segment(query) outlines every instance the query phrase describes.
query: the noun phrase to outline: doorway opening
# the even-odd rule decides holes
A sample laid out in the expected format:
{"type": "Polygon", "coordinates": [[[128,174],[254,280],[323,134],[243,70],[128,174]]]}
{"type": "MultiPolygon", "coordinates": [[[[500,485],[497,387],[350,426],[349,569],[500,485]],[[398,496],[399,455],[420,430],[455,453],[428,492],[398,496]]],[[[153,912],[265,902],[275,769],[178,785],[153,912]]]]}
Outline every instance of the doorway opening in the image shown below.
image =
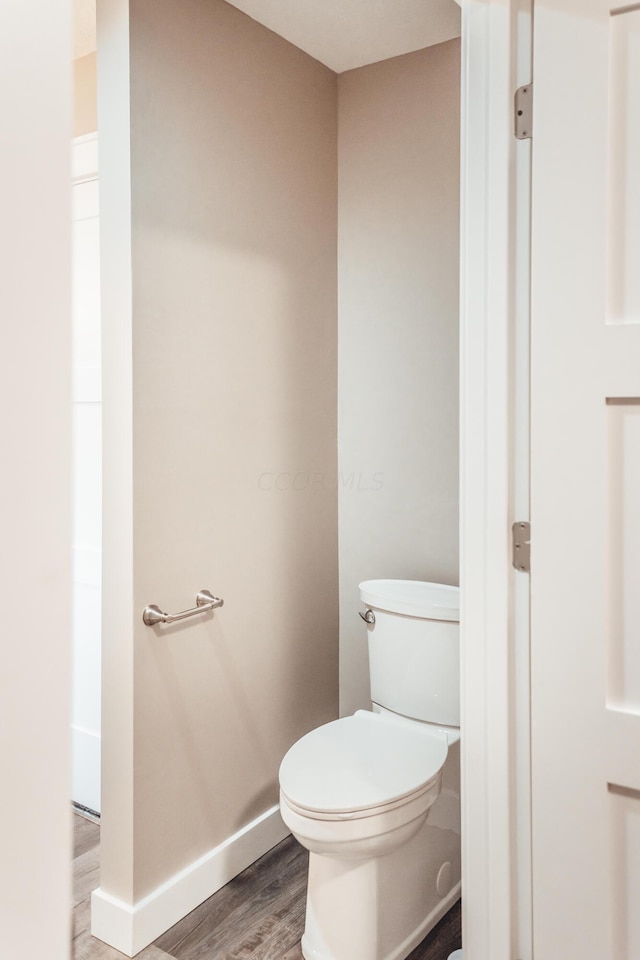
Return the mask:
{"type": "Polygon", "coordinates": [[[454,36],[337,70],[226,4],[200,5],[193,0],[177,16],[174,4],[133,4],[124,25],[114,3],[103,8],[100,149],[106,153],[103,301],[109,372],[105,388],[107,483],[103,713],[113,739],[102,766],[108,785],[102,810],[106,858],[97,932],[106,939],[121,906],[135,913],[124,952],[139,947],[151,927],[135,911],[183,873],[231,841],[253,859],[277,838],[277,760],[297,737],[321,723],[369,704],[366,636],[357,617],[357,582],[379,575],[457,583],[457,398],[458,184],[459,73],[454,36]],[[152,601],[171,611],[192,605],[191,594],[205,587],[226,598],[224,612],[189,629],[153,633],[141,623],[141,610],[152,601]],[[209,47],[211,9],[229,32],[209,47]],[[123,66],[132,80],[118,104],[123,66]]]}

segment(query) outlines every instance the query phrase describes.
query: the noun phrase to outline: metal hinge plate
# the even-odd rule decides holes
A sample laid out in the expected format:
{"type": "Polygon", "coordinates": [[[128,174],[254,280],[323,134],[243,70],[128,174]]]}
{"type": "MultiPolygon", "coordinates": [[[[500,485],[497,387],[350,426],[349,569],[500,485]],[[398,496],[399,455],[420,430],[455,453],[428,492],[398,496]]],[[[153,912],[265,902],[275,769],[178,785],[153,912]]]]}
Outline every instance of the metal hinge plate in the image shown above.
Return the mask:
{"type": "Polygon", "coordinates": [[[512,524],[512,562],[515,569],[524,572],[530,572],[530,553],[531,527],[529,522],[519,521],[512,524]]]}
{"type": "Polygon", "coordinates": [[[519,139],[527,139],[532,137],[533,89],[533,84],[531,83],[521,87],[516,91],[514,105],[515,136],[519,139]]]}

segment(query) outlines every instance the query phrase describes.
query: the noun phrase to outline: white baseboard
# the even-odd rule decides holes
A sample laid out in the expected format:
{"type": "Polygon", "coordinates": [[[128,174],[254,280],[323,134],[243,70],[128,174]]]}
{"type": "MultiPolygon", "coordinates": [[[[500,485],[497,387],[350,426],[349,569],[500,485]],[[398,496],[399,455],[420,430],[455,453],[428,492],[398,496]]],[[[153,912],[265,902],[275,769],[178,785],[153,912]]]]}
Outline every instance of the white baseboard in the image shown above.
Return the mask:
{"type": "Polygon", "coordinates": [[[105,942],[129,957],[133,957],[196,907],[288,835],[289,831],[282,821],[278,806],[274,806],[215,848],[175,875],[142,900],[132,906],[121,901],[99,888],[92,893],[91,930],[93,936],[105,942]]]}
{"type": "Polygon", "coordinates": [[[101,762],[101,737],[99,733],[83,729],[72,725],[71,729],[72,741],[72,801],[91,810],[99,813],[101,804],[100,790],[101,762]]]}

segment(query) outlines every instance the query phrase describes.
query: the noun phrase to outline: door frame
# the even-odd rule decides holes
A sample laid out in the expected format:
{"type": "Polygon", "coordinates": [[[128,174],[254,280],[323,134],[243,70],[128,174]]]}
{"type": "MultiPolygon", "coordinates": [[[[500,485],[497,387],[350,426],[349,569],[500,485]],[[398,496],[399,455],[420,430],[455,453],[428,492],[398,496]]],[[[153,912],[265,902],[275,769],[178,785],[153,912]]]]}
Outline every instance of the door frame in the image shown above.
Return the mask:
{"type": "Polygon", "coordinates": [[[528,383],[516,382],[512,355],[517,301],[523,303],[528,324],[528,249],[518,263],[514,252],[524,210],[518,196],[518,142],[514,135],[514,99],[520,64],[528,57],[521,38],[531,31],[532,5],[528,0],[466,0],[462,3],[461,174],[461,416],[460,454],[462,823],[463,942],[465,955],[475,960],[512,960],[529,952],[521,943],[530,926],[530,862],[526,855],[530,822],[526,782],[519,792],[524,815],[518,814],[516,752],[530,754],[529,730],[516,724],[515,708],[514,638],[521,646],[529,644],[528,609],[517,604],[518,588],[512,566],[510,529],[513,517],[514,477],[529,453],[514,443],[514,409],[517,390],[528,400],[528,383]]]}
{"type": "MultiPolygon", "coordinates": [[[[516,19],[528,8],[517,0],[462,0],[461,285],[461,505],[463,868],[463,933],[466,955],[476,960],[512,960],[516,934],[517,890],[514,874],[515,828],[511,651],[513,635],[512,605],[514,590],[509,538],[511,493],[510,486],[514,460],[511,425],[506,415],[514,391],[510,355],[515,276],[512,254],[516,209],[513,178],[516,144],[512,132],[514,83],[516,75],[516,19]]],[[[130,327],[127,250],[119,250],[123,278],[110,295],[120,298],[121,322],[111,356],[119,355],[118,387],[130,387],[130,327]]],[[[130,745],[131,701],[131,663],[123,673],[121,660],[118,682],[125,703],[117,718],[108,713],[103,720],[107,751],[118,742],[130,745]]],[[[125,426],[127,389],[119,390],[117,432],[128,453],[112,481],[114,502],[124,506],[132,441],[125,426]]],[[[122,806],[134,768],[131,750],[116,751],[120,772],[117,783],[108,784],[106,803],[122,806]]],[[[123,600],[120,612],[111,611],[112,627],[129,627],[126,610],[131,608],[129,571],[118,566],[117,578],[123,600]]],[[[121,191],[111,199],[125,218],[130,204],[127,171],[118,167],[111,178],[121,191]]],[[[131,511],[122,509],[119,537],[131,537],[131,511]]],[[[123,102],[119,147],[129,138],[127,104],[123,102]]],[[[102,165],[117,164],[116,150],[107,149],[102,165]]],[[[123,811],[129,833],[134,833],[129,810],[123,811]]],[[[108,671],[116,651],[108,650],[105,662],[108,671]]]]}
{"type": "MultiPolygon", "coordinates": [[[[518,18],[531,17],[531,0],[462,0],[461,181],[460,541],[461,626],[463,936],[465,954],[473,960],[514,960],[522,911],[518,904],[517,815],[515,792],[515,745],[513,653],[515,587],[509,547],[515,450],[510,412],[513,406],[512,327],[516,297],[516,267],[512,253],[517,220],[515,179],[517,142],[513,134],[513,100],[518,72],[518,18]]],[[[105,245],[118,239],[118,253],[106,293],[119,323],[105,334],[103,345],[112,376],[105,382],[105,406],[111,402],[112,416],[105,424],[105,449],[118,449],[117,468],[104,495],[118,521],[117,540],[132,542],[131,336],[130,249],[123,247],[118,224],[129,221],[131,201],[128,164],[116,160],[129,154],[128,90],[118,88],[111,94],[118,99],[117,128],[109,131],[111,147],[102,158],[103,174],[113,190],[103,200],[110,211],[110,225],[101,224],[101,240],[105,245]]],[[[103,620],[103,682],[111,689],[103,713],[103,763],[104,857],[108,857],[113,838],[108,835],[111,809],[132,843],[133,819],[128,797],[133,776],[132,735],[132,662],[120,640],[129,630],[133,608],[131,571],[106,551],[104,593],[119,599],[117,607],[109,605],[103,620]]],[[[127,56],[126,33],[103,28],[112,45],[97,52],[100,66],[106,74],[112,57],[127,56]]],[[[106,28],[127,0],[115,0],[98,14],[106,28]]],[[[520,870],[527,884],[526,863],[520,870]]],[[[530,750],[526,738],[518,746],[530,750]]]]}
{"type": "MultiPolygon", "coordinates": [[[[513,99],[518,73],[518,18],[531,16],[530,0],[463,0],[461,118],[461,572],[463,848],[463,935],[466,952],[475,960],[512,960],[523,910],[519,909],[516,858],[518,839],[516,826],[512,650],[514,585],[510,554],[511,488],[515,456],[512,425],[505,412],[513,406],[514,384],[510,352],[517,274],[512,254],[517,215],[515,180],[517,142],[513,135],[513,99]]],[[[130,220],[129,169],[124,161],[115,168],[115,150],[102,157],[105,181],[114,187],[108,198],[102,193],[113,226],[101,225],[103,244],[118,240],[118,256],[106,289],[119,323],[105,333],[104,348],[111,375],[104,384],[105,407],[111,402],[112,416],[105,424],[105,450],[118,446],[117,470],[105,491],[105,507],[118,517],[117,540],[131,542],[131,361],[130,250],[123,248],[117,223],[130,220]]],[[[119,598],[117,607],[109,603],[103,622],[103,670],[112,695],[103,699],[103,764],[104,856],[111,847],[109,810],[116,811],[120,827],[133,836],[132,810],[128,801],[133,770],[131,747],[132,699],[132,663],[121,645],[132,616],[131,572],[105,551],[105,595],[119,598]],[[109,776],[117,764],[118,777],[109,776]]],[[[128,91],[118,89],[111,95],[120,98],[116,128],[109,131],[111,145],[119,143],[118,157],[129,156],[128,91]]],[[[126,56],[125,34],[121,27],[103,31],[113,45],[119,37],[124,49],[98,49],[99,63],[104,75],[112,58],[126,56]]],[[[120,0],[115,0],[98,15],[117,18],[120,0]]],[[[528,751],[526,738],[518,747],[528,751]]]]}
{"type": "MultiPolygon", "coordinates": [[[[100,723],[97,730],[86,728],[84,722],[76,723],[76,694],[72,693],[71,727],[72,743],[72,787],[71,798],[75,806],[92,814],[100,814],[100,772],[101,766],[100,723]]],[[[76,220],[76,188],[87,183],[97,182],[99,177],[98,136],[96,131],[72,138],[72,200],[74,231],[76,220]]],[[[76,593],[86,584],[97,586],[99,603],[101,598],[101,563],[97,566],[89,560],[86,551],[76,543],[75,529],[73,535],[73,575],[72,594],[74,615],[73,626],[72,667],[74,675],[78,667],[76,660],[76,593]]],[[[95,391],[96,379],[86,367],[77,370],[77,357],[73,357],[72,404],[75,409],[77,403],[99,403],[101,408],[101,376],[98,380],[98,395],[95,391]]],[[[78,439],[74,427],[72,433],[72,461],[75,466],[78,453],[78,439]]],[[[72,285],[75,298],[75,278],[72,285]]],[[[79,321],[74,315],[73,321],[74,325],[79,321]]],[[[75,510],[77,490],[73,500],[75,510]]],[[[100,704],[100,690],[96,702],[100,704]]]]}

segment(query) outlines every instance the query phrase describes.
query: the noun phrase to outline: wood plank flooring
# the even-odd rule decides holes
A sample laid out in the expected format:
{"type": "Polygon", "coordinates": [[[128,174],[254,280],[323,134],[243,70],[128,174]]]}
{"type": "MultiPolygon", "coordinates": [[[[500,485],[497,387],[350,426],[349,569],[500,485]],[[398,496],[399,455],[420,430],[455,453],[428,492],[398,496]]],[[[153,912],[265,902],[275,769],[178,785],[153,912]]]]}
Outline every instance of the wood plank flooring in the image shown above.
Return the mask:
{"type": "MultiPolygon", "coordinates": [[[[152,945],[139,954],[137,960],[303,960],[299,942],[304,928],[307,864],[307,853],[292,837],[288,837],[164,934],[152,945]]],[[[99,826],[78,814],[74,814],[74,927],[73,960],[122,960],[122,954],[90,936],[90,893],[99,883],[99,826]]],[[[408,960],[446,960],[451,952],[461,946],[461,928],[460,907],[458,903],[442,920],[426,939],[413,951],[408,960]]]]}

